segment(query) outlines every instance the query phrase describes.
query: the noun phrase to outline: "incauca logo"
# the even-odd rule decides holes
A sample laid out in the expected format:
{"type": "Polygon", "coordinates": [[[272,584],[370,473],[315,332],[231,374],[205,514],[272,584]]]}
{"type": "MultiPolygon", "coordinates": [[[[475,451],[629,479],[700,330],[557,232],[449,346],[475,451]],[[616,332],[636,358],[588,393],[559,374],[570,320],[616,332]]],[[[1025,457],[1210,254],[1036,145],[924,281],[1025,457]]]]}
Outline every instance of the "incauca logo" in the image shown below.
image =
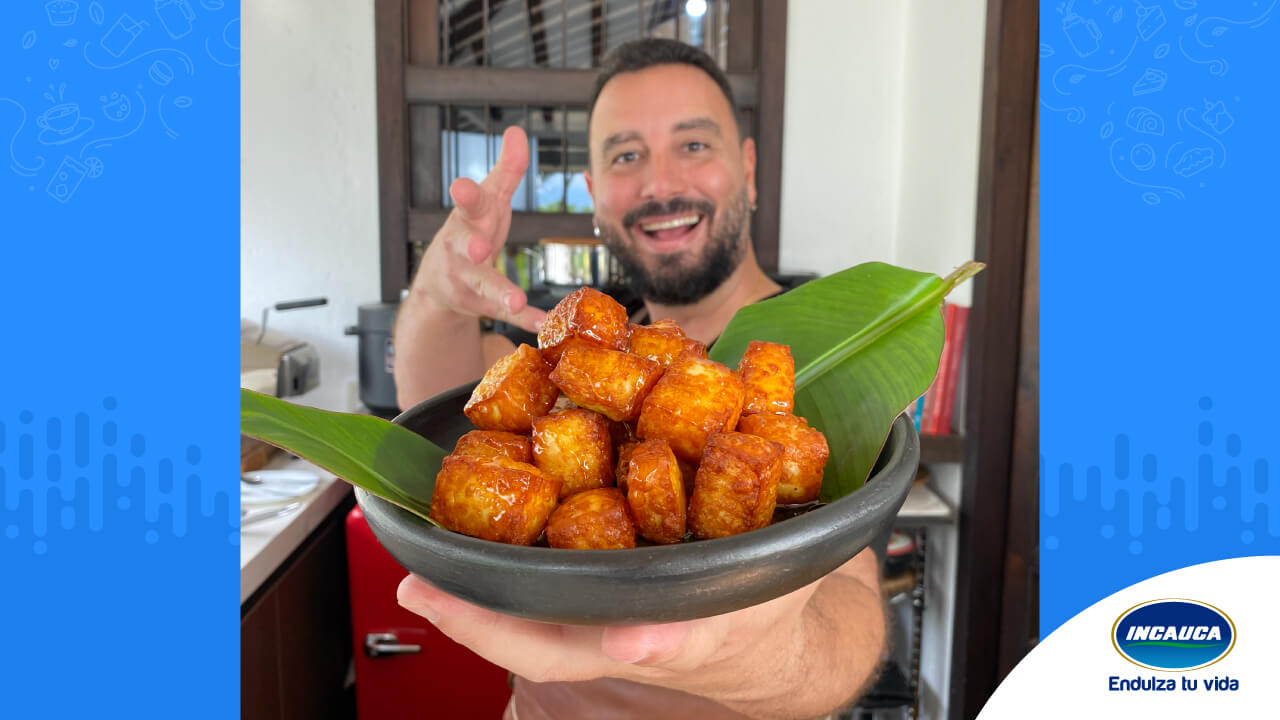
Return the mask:
{"type": "Polygon", "coordinates": [[[1205,603],[1186,599],[1164,599],[1147,602],[1131,608],[1120,616],[1113,627],[1113,643],[1120,654],[1130,661],[1142,667],[1155,670],[1184,671],[1202,668],[1218,661],[1230,653],[1235,641],[1235,625],[1225,613],[1205,603]]]}

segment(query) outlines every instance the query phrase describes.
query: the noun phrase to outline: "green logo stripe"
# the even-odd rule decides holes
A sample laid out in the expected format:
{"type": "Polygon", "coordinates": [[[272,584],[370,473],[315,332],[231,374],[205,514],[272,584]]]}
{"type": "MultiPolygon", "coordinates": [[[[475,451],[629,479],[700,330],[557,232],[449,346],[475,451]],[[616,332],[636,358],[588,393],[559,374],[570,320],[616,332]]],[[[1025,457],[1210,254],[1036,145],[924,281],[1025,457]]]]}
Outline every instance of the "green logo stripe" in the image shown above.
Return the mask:
{"type": "Polygon", "coordinates": [[[1123,647],[1149,646],[1159,646],[1189,648],[1201,648],[1218,647],[1226,645],[1228,643],[1216,643],[1202,644],[1184,643],[1164,641],[1150,641],[1146,642],[1125,643],[1123,647]]]}

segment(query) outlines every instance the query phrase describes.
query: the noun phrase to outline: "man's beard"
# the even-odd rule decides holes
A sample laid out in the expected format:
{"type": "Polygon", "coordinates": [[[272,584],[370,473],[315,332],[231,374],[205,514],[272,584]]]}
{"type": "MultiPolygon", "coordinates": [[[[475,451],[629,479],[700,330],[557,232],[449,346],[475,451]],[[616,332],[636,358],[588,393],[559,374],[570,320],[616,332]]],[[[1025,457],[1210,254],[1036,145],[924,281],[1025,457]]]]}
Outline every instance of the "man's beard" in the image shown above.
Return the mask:
{"type": "Polygon", "coordinates": [[[675,198],[664,203],[651,202],[629,211],[622,219],[623,235],[606,224],[600,224],[600,236],[623,269],[633,291],[646,300],[665,305],[687,305],[699,301],[717,289],[738,267],[745,257],[747,237],[744,232],[747,219],[748,204],[745,189],[738,198],[725,208],[722,221],[717,228],[714,206],[707,202],[675,198]],[[656,256],[656,268],[647,268],[635,243],[625,234],[646,217],[677,215],[698,212],[708,229],[708,241],[697,258],[689,258],[687,252],[656,256]]]}

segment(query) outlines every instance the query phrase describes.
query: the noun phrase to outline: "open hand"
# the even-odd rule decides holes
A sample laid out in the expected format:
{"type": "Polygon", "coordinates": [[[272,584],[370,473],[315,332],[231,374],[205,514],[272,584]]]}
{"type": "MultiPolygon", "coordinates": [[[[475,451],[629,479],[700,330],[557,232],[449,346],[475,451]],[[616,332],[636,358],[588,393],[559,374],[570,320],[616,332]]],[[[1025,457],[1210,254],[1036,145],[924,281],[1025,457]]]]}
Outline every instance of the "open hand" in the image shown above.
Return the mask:
{"type": "Polygon", "coordinates": [[[506,241],[511,223],[511,199],[523,178],[529,162],[529,145],[525,133],[518,126],[505,130],[499,160],[480,184],[466,177],[456,179],[448,189],[455,206],[427,249],[414,283],[423,289],[434,303],[444,309],[463,315],[492,317],[534,332],[545,314],[542,310],[528,306],[526,295],[493,266],[506,241]]]}

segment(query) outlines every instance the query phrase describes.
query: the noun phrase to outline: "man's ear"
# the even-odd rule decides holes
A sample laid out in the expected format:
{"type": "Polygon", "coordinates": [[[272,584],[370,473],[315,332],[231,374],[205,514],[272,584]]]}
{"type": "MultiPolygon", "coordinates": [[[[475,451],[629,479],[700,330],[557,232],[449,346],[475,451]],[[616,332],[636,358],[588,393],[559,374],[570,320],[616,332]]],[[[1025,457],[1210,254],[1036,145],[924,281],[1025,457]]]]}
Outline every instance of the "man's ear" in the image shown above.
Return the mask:
{"type": "Polygon", "coordinates": [[[742,153],[744,173],[744,181],[749,203],[754,207],[757,202],[756,175],[756,149],[753,137],[747,137],[742,142],[742,153]]]}
{"type": "Polygon", "coordinates": [[[587,169],[582,172],[589,195],[593,198],[593,206],[595,201],[591,174],[589,169],[587,169]]]}

